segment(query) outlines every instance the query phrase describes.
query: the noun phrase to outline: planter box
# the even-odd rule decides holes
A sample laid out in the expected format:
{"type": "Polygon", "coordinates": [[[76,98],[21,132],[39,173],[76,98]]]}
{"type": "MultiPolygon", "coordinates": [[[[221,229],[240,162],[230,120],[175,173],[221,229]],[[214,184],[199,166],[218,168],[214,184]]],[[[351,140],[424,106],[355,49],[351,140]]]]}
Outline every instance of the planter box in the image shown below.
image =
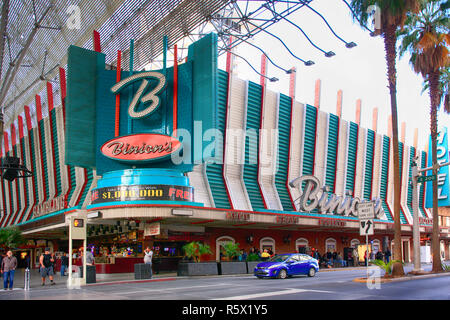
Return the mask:
{"type": "Polygon", "coordinates": [[[134,278],[137,280],[147,279],[151,279],[151,266],[153,265],[141,263],[139,264],[135,264],[134,267],[134,278]]]}
{"type": "Polygon", "coordinates": [[[254,269],[258,264],[262,262],[263,261],[248,261],[246,262],[247,266],[247,273],[249,274],[253,274],[254,270],[254,269]]]}
{"type": "Polygon", "coordinates": [[[179,262],[177,275],[180,276],[191,276],[214,275],[218,275],[218,266],[217,262],[201,262],[197,263],[189,262],[179,262]]]}
{"type": "Polygon", "coordinates": [[[238,262],[221,262],[220,265],[220,273],[221,275],[238,274],[246,274],[247,272],[247,266],[246,262],[240,262],[236,261],[238,262]]]}

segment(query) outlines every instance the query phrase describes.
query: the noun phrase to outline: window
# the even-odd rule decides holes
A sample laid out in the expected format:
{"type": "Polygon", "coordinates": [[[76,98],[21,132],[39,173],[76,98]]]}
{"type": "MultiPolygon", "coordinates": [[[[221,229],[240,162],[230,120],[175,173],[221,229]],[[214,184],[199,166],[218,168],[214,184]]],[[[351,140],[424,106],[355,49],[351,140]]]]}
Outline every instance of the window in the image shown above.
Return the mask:
{"type": "Polygon", "coordinates": [[[216,239],[216,260],[218,261],[222,260],[221,258],[221,254],[223,247],[224,244],[228,242],[230,242],[235,243],[235,242],[234,238],[227,236],[223,236],[216,239]]]}
{"type": "Polygon", "coordinates": [[[357,248],[357,247],[360,243],[361,242],[357,239],[352,239],[351,242],[351,247],[353,248],[357,248]]]}
{"type": "Polygon", "coordinates": [[[263,252],[265,248],[266,249],[275,253],[275,241],[274,239],[269,237],[265,237],[260,240],[260,251],[263,252]]]}
{"type": "Polygon", "coordinates": [[[333,238],[327,238],[325,244],[325,252],[332,252],[336,251],[336,240],[333,238]]]}
{"type": "Polygon", "coordinates": [[[297,249],[299,253],[306,253],[308,245],[308,240],[305,238],[300,238],[296,240],[296,249],[297,249]]]}

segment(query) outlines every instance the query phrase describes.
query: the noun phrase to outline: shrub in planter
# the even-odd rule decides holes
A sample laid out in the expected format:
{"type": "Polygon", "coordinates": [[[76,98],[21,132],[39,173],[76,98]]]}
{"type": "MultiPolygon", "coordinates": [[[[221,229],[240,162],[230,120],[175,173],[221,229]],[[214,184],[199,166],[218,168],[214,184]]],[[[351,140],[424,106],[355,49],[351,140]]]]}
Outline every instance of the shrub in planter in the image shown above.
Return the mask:
{"type": "Polygon", "coordinates": [[[186,260],[179,261],[177,276],[186,276],[209,275],[218,275],[218,267],[216,262],[201,262],[201,257],[206,254],[211,254],[210,246],[199,242],[191,242],[182,247],[185,254],[186,260]]]}
{"type": "Polygon", "coordinates": [[[402,264],[404,263],[398,260],[392,260],[388,263],[386,263],[382,260],[372,260],[368,263],[375,265],[379,267],[385,271],[385,276],[384,274],[383,278],[390,278],[392,275],[392,268],[393,264],[398,263],[402,263],[402,264]]]}
{"type": "Polygon", "coordinates": [[[227,274],[243,274],[247,273],[247,269],[246,262],[242,261],[232,261],[235,259],[242,253],[239,247],[239,243],[228,242],[223,245],[223,256],[229,261],[221,261],[220,266],[220,274],[224,275],[227,274]]]}

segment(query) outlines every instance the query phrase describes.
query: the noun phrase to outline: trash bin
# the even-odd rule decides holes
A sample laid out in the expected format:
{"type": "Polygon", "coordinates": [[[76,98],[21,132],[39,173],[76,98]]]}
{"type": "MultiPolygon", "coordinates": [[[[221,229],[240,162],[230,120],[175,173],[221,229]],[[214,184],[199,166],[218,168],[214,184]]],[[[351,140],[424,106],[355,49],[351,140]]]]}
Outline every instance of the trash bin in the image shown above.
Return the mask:
{"type": "MultiPolygon", "coordinates": [[[[96,270],[95,265],[87,265],[86,268],[87,275],[86,278],[86,283],[96,283],[96,270]]],[[[81,265],[79,268],[79,275],[81,279],[83,276],[83,268],[81,265]]]]}
{"type": "Polygon", "coordinates": [[[151,266],[153,265],[149,264],[140,263],[138,264],[134,264],[134,275],[136,280],[147,279],[151,279],[151,266]]]}

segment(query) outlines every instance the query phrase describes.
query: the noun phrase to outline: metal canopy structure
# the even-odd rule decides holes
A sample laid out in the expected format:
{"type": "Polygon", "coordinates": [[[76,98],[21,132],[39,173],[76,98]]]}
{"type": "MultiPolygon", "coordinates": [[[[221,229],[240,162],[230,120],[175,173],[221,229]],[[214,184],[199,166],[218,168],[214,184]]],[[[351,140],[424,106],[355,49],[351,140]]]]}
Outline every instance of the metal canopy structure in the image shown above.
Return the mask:
{"type": "MultiPolygon", "coordinates": [[[[331,33],[349,48],[356,46],[354,42],[348,42],[337,35],[322,15],[310,6],[313,0],[282,1],[266,0],[104,0],[97,1],[80,0],[4,0],[1,8],[0,31],[4,36],[0,44],[0,105],[4,114],[4,126],[6,131],[22,112],[25,105],[29,106],[33,116],[35,113],[34,98],[36,94],[45,94],[46,81],[58,81],[58,67],[65,67],[67,48],[72,45],[93,49],[93,31],[97,30],[100,34],[102,52],[106,54],[106,64],[116,65],[117,50],[122,50],[122,68],[128,70],[130,40],[134,39],[134,69],[139,70],[157,67],[163,51],[163,37],[167,35],[169,48],[178,43],[179,61],[187,57],[187,46],[211,31],[216,32],[219,37],[219,55],[229,52],[243,42],[254,46],[267,56],[270,62],[287,73],[291,72],[275,64],[265,50],[252,44],[252,38],[259,33],[269,34],[293,57],[307,66],[315,64],[306,57],[300,57],[287,46],[280,35],[270,33],[270,27],[279,21],[286,21],[294,28],[295,32],[301,32],[316,49],[322,51],[328,59],[335,54],[331,51],[325,51],[316,45],[298,25],[288,19],[289,15],[301,9],[313,11],[326,23],[331,33]]],[[[55,102],[59,103],[59,86],[55,86],[55,102]]],[[[44,98],[42,108],[45,117],[48,111],[44,98]]],[[[246,62],[250,64],[243,56],[238,56],[246,62]]]]}

